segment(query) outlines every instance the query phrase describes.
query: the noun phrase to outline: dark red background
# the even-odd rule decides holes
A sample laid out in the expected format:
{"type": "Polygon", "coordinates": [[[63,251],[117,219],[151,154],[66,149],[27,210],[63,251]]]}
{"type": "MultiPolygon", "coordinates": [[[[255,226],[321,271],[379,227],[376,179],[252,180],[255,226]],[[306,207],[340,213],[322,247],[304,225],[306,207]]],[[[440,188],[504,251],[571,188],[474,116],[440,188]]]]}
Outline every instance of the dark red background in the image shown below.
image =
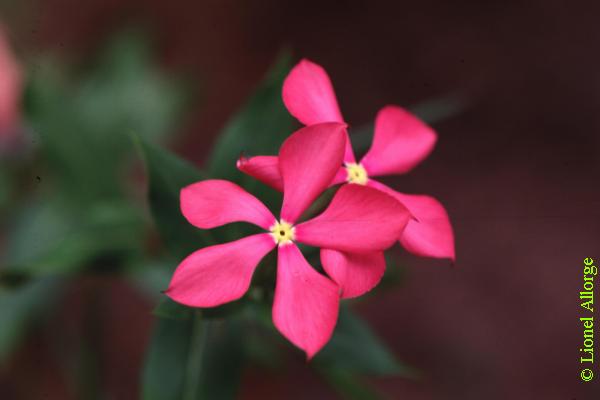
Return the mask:
{"type": "MultiPolygon", "coordinates": [[[[401,255],[409,270],[403,287],[378,294],[358,307],[399,357],[425,373],[419,382],[397,379],[373,380],[394,399],[590,399],[599,394],[599,382],[580,382],[578,352],[582,339],[578,301],[584,257],[600,258],[599,134],[600,124],[600,2],[547,0],[490,2],[429,0],[405,2],[357,1],[225,1],[95,0],[89,1],[49,0],[6,7],[21,48],[49,48],[77,58],[93,54],[110,33],[130,24],[143,23],[153,32],[166,67],[198,77],[201,96],[176,148],[183,156],[201,163],[221,126],[251,92],[282,46],[290,46],[298,57],[307,57],[323,65],[332,77],[346,119],[357,126],[372,120],[377,110],[388,102],[407,106],[451,92],[467,93],[470,105],[465,112],[435,125],[440,142],[429,160],[408,175],[391,182],[405,192],[434,194],[446,205],[456,230],[457,268],[449,268],[446,262],[401,255]],[[27,9],[36,3],[37,11],[27,9]]],[[[149,306],[123,284],[108,280],[82,282],[69,293],[75,305],[93,290],[111,294],[98,301],[105,323],[93,338],[102,351],[100,382],[115,399],[129,399],[137,397],[139,369],[152,320],[149,306]]],[[[0,380],[0,392],[14,397],[60,399],[70,395],[42,341],[33,337],[0,380]]],[[[299,362],[278,373],[259,370],[247,371],[241,398],[329,398],[334,395],[299,362]]],[[[74,307],[52,323],[59,327],[85,317],[74,307]]]]}

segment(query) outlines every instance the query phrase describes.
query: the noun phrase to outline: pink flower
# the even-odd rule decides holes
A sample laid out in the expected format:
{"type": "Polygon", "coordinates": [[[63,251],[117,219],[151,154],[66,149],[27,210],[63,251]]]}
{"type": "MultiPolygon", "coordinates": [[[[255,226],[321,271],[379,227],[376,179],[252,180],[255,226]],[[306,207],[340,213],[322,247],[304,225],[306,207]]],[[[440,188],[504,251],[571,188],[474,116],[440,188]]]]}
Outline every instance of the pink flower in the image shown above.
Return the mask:
{"type": "MultiPolygon", "coordinates": [[[[414,217],[400,235],[399,240],[405,249],[417,255],[455,260],[455,254],[453,230],[444,207],[434,198],[426,195],[413,195],[401,193],[373,179],[377,176],[406,173],[427,157],[432,150],[437,139],[435,132],[425,124],[407,111],[397,106],[386,106],[377,113],[372,146],[360,162],[356,161],[349,139],[344,156],[344,165],[338,172],[332,184],[345,182],[372,187],[389,194],[405,205],[414,217]]],[[[343,120],[330,79],[322,67],[307,60],[303,60],[294,67],[286,79],[283,89],[283,100],[289,112],[305,125],[330,121],[343,122],[343,120]]],[[[276,157],[262,156],[242,159],[238,163],[238,168],[248,174],[279,190],[283,187],[278,173],[276,157]]],[[[340,280],[348,273],[348,265],[355,267],[359,264],[356,260],[344,261],[339,254],[327,256],[341,261],[337,262],[336,273],[326,270],[335,279],[336,274],[341,275],[340,280]]],[[[377,270],[383,273],[382,261],[378,255],[377,270]]]]}
{"type": "Polygon", "coordinates": [[[321,349],[330,338],[337,320],[339,301],[339,286],[312,268],[302,255],[296,243],[355,253],[380,252],[393,244],[408,222],[409,214],[406,208],[389,196],[371,188],[355,185],[347,185],[339,189],[324,212],[308,221],[300,222],[300,216],[330,183],[342,162],[347,133],[343,123],[325,123],[303,128],[291,135],[282,145],[277,166],[283,188],[283,202],[279,220],[258,199],[231,182],[220,180],[207,180],[190,185],[181,190],[181,211],[190,223],[202,229],[209,229],[233,222],[243,221],[256,225],[266,231],[233,242],[204,248],[191,254],[177,267],[166,294],[177,302],[194,307],[212,307],[238,299],[248,290],[254,270],[261,259],[274,248],[278,248],[277,276],[273,308],[273,321],[278,330],[295,345],[304,350],[309,358],[321,349]]]}
{"type": "Polygon", "coordinates": [[[5,142],[10,140],[16,131],[16,127],[19,117],[19,104],[22,84],[21,71],[11,51],[8,41],[5,36],[1,25],[0,27],[0,142],[5,142]]]}

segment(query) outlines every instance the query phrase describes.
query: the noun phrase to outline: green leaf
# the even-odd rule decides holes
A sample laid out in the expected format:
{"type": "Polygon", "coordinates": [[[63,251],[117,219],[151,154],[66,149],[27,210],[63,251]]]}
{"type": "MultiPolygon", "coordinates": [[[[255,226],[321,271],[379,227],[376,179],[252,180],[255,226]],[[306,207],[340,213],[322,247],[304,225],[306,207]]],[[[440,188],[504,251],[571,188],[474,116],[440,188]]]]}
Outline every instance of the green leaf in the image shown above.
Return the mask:
{"type": "Polygon", "coordinates": [[[321,352],[312,361],[320,367],[329,368],[337,368],[356,373],[383,376],[397,376],[414,377],[414,370],[400,363],[369,327],[368,324],[346,307],[341,306],[337,327],[331,340],[321,352]]]}
{"type": "Polygon", "coordinates": [[[153,311],[153,314],[157,317],[161,318],[176,319],[188,319],[194,313],[195,309],[191,308],[175,302],[169,298],[165,296],[163,297],[153,311]]]}
{"type": "Polygon", "coordinates": [[[242,339],[244,334],[241,321],[237,318],[231,318],[226,320],[219,321],[215,320],[207,321],[206,342],[203,352],[201,372],[198,388],[197,396],[187,398],[191,399],[235,399],[238,392],[244,361],[244,351],[242,339]]]}
{"type": "Polygon", "coordinates": [[[429,124],[433,124],[456,115],[457,115],[466,110],[469,104],[467,98],[459,93],[449,94],[425,101],[410,108],[411,111],[429,124]]]}
{"type": "Polygon", "coordinates": [[[214,243],[214,241],[208,231],[198,229],[189,223],[182,215],[180,209],[180,190],[185,186],[203,179],[203,175],[195,168],[183,160],[167,151],[142,139],[137,136],[136,141],[145,162],[149,185],[148,196],[150,207],[154,220],[164,242],[174,256],[181,258],[198,249],[214,243]]]}
{"type": "Polygon", "coordinates": [[[256,187],[263,188],[265,185],[257,185],[256,180],[241,173],[235,168],[236,162],[242,153],[249,155],[262,155],[277,154],[282,143],[292,132],[294,120],[284,107],[281,95],[283,82],[290,69],[290,57],[289,53],[283,53],[253,95],[242,108],[229,122],[217,140],[207,167],[213,176],[238,182],[249,190],[256,187]]]}
{"type": "Polygon", "coordinates": [[[163,297],[156,308],[153,310],[153,314],[158,317],[164,318],[183,319],[187,318],[190,314],[197,310],[202,310],[203,317],[206,319],[222,319],[232,315],[243,309],[246,304],[246,297],[220,306],[208,308],[194,308],[185,306],[174,301],[167,297],[163,297]]]}
{"type": "Polygon", "coordinates": [[[4,363],[10,355],[25,337],[26,330],[51,308],[55,304],[62,287],[62,281],[57,278],[46,278],[27,283],[15,289],[0,288],[0,365],[4,363]]]}
{"type": "Polygon", "coordinates": [[[147,354],[142,379],[142,400],[182,400],[184,392],[188,359],[190,355],[191,343],[194,331],[194,318],[189,318],[180,320],[159,318],[156,322],[151,342],[147,349],[147,354]]]}
{"type": "Polygon", "coordinates": [[[167,288],[172,274],[171,270],[176,261],[164,259],[148,259],[144,258],[134,263],[130,264],[125,272],[128,281],[137,289],[150,300],[157,301],[165,298],[161,292],[167,288]]]}
{"type": "MultiPolygon", "coordinates": [[[[202,180],[203,176],[199,171],[183,160],[167,151],[140,138],[135,138],[139,149],[145,161],[149,184],[148,195],[151,211],[155,222],[162,239],[172,254],[179,260],[197,250],[215,243],[209,231],[199,229],[190,224],[181,214],[179,197],[181,188],[195,182],[202,180]]],[[[165,297],[161,301],[154,311],[154,315],[165,318],[182,319],[188,318],[193,309],[176,303],[165,297]]],[[[177,264],[176,260],[169,270],[173,271],[177,264]]],[[[230,306],[216,309],[229,310],[230,306]]]]}
{"type": "Polygon", "coordinates": [[[413,378],[417,375],[414,370],[398,361],[364,321],[347,307],[342,306],[334,335],[326,347],[313,359],[313,366],[336,391],[341,394],[343,398],[353,400],[378,399],[382,397],[362,381],[362,375],[385,376],[401,376],[407,378],[413,378]]]}
{"type": "Polygon", "coordinates": [[[201,315],[198,313],[186,319],[167,319],[159,318],[156,326],[143,373],[143,400],[160,400],[231,399],[235,398],[242,369],[243,361],[242,332],[239,320],[215,321],[202,320],[201,315]]]}
{"type": "Polygon", "coordinates": [[[40,200],[26,206],[14,218],[11,225],[12,234],[7,240],[7,251],[3,258],[4,267],[0,274],[16,273],[28,276],[70,273],[77,270],[100,255],[125,257],[135,251],[140,243],[141,218],[129,204],[122,202],[99,202],[92,205],[82,214],[55,199],[51,201],[40,200]]]}

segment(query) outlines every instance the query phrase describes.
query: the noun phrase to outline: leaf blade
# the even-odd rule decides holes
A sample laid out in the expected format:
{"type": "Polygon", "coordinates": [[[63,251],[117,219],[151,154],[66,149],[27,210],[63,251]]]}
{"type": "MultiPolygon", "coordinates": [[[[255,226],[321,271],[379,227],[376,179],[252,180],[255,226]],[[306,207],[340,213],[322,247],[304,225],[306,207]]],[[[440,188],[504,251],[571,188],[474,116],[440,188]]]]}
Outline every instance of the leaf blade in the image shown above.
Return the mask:
{"type": "Polygon", "coordinates": [[[135,141],[145,163],[148,177],[148,200],[153,218],[163,241],[172,254],[177,257],[181,258],[200,248],[215,243],[209,232],[193,227],[183,216],[180,210],[179,195],[182,188],[192,183],[199,181],[204,178],[203,174],[184,160],[165,150],[148,142],[140,137],[134,136],[135,141]]]}

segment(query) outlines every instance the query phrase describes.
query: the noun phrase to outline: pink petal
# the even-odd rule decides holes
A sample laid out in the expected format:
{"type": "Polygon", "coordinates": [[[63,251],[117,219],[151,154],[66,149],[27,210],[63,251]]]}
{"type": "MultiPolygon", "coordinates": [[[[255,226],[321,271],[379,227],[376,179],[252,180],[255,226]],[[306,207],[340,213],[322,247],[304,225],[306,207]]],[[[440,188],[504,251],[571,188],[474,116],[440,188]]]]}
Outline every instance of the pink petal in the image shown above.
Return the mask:
{"type": "Polygon", "coordinates": [[[207,247],[197,251],[185,258],[175,271],[168,289],[165,293],[175,301],[193,307],[214,307],[238,299],[244,295],[249,287],[254,270],[262,258],[275,247],[275,243],[270,234],[262,233],[224,244],[207,247]]]}
{"type": "Polygon", "coordinates": [[[192,224],[203,229],[208,229],[234,222],[242,221],[252,223],[268,230],[275,222],[275,218],[269,210],[256,198],[237,185],[226,180],[206,180],[189,185],[181,190],[180,199],[181,210],[186,219],[192,224]]]}
{"type": "Polygon", "coordinates": [[[344,122],[343,118],[339,109],[334,90],[329,77],[325,70],[320,66],[310,61],[303,59],[292,69],[283,84],[282,96],[286,107],[290,113],[305,125],[311,125],[324,122],[344,122]]]}
{"type": "Polygon", "coordinates": [[[19,115],[19,105],[22,87],[22,77],[21,70],[12,52],[2,26],[0,26],[0,141],[10,139],[4,135],[11,135],[17,131],[15,127],[18,121],[19,115]]]}
{"type": "Polygon", "coordinates": [[[237,162],[237,168],[248,175],[253,177],[271,187],[283,193],[283,181],[280,173],[277,156],[255,156],[249,158],[241,157],[237,162]]]}
{"type": "Polygon", "coordinates": [[[349,136],[347,132],[345,133],[346,139],[346,143],[343,161],[346,163],[355,163],[356,161],[354,154],[349,136]]]}
{"type": "Polygon", "coordinates": [[[392,197],[377,190],[365,186],[353,184],[345,184],[339,189],[333,198],[328,208],[320,215],[310,220],[296,226],[295,235],[298,242],[324,248],[360,253],[384,250],[392,245],[400,235],[407,223],[410,215],[407,209],[392,197]]]}
{"type": "Polygon", "coordinates": [[[434,147],[437,137],[432,129],[409,112],[397,106],[388,106],[380,110],[376,119],[373,143],[370,149],[361,162],[369,174],[373,176],[404,173],[410,170],[427,157],[434,147]]]}
{"type": "Polygon", "coordinates": [[[330,186],[334,186],[334,185],[347,182],[348,174],[348,173],[345,167],[341,167],[336,174],[330,186]]]}
{"type": "MultiPolygon", "coordinates": [[[[269,186],[280,192],[283,192],[283,182],[280,173],[277,156],[254,156],[256,157],[244,158],[240,158],[237,162],[237,166],[239,170],[269,186]]],[[[333,186],[337,184],[347,182],[347,171],[345,167],[340,167],[330,186],[333,186]]]]}
{"type": "MultiPolygon", "coordinates": [[[[292,69],[284,82],[282,93],[284,103],[289,112],[301,122],[305,125],[311,125],[326,122],[344,122],[338,104],[332,84],[328,75],[322,67],[308,60],[303,59],[292,69]]],[[[348,135],[346,134],[347,140],[344,158],[344,162],[355,162],[355,158],[348,135]]]]}
{"type": "Polygon", "coordinates": [[[292,343],[306,352],[308,359],[312,358],[330,339],[337,321],[339,305],[339,290],[337,285],[313,269],[305,259],[295,244],[285,245],[278,248],[278,263],[277,278],[273,308],[273,321],[278,330],[292,343]]]}
{"type": "Polygon", "coordinates": [[[361,296],[376,286],[380,281],[383,276],[385,269],[385,259],[382,251],[366,253],[349,253],[326,249],[321,249],[321,260],[323,267],[327,273],[340,287],[342,291],[341,298],[351,298],[361,296]]]}
{"type": "Polygon", "coordinates": [[[343,157],[346,129],[344,124],[336,123],[323,123],[302,128],[290,136],[282,145],[279,156],[279,165],[284,185],[284,196],[281,217],[288,222],[294,223],[310,205],[330,184],[341,166],[343,157]]]}
{"type": "Polygon", "coordinates": [[[447,213],[443,206],[435,198],[424,195],[411,195],[400,193],[377,181],[369,180],[368,185],[383,191],[393,196],[408,208],[408,209],[415,218],[410,220],[406,228],[400,237],[400,242],[405,249],[414,254],[421,256],[439,258],[448,258],[455,261],[455,250],[453,230],[447,213]]]}

